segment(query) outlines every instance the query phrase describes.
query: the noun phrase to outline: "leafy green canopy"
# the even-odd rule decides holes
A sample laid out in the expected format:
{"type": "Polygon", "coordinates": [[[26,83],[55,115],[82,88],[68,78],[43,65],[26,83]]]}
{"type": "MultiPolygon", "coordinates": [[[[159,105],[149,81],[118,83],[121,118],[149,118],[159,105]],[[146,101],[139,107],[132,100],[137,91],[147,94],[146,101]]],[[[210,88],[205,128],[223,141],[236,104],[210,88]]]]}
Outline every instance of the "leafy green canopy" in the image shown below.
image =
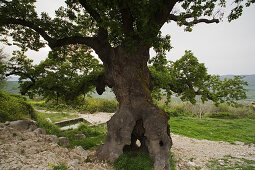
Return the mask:
{"type": "MultiPolygon", "coordinates": [[[[218,103],[224,100],[240,99],[245,96],[241,85],[245,84],[239,76],[232,80],[226,80],[220,81],[218,77],[207,75],[206,70],[203,64],[199,64],[190,51],[186,53],[183,58],[173,63],[166,61],[165,57],[166,51],[171,49],[169,35],[163,37],[160,30],[163,25],[168,22],[175,22],[180,26],[184,26],[186,31],[191,31],[193,26],[200,23],[218,23],[222,18],[223,14],[222,10],[227,6],[226,0],[138,0],[134,1],[114,0],[66,0],[67,7],[61,7],[57,9],[55,18],[51,18],[48,14],[43,12],[39,16],[36,12],[34,4],[37,0],[0,0],[0,33],[2,36],[2,41],[11,45],[7,40],[10,35],[13,39],[13,44],[18,45],[24,51],[28,48],[34,50],[38,50],[46,45],[54,49],[50,55],[50,61],[46,60],[45,64],[41,64],[33,68],[30,61],[24,61],[24,65],[29,68],[31,75],[38,74],[33,77],[41,77],[44,82],[51,82],[53,78],[62,77],[65,81],[56,81],[52,84],[48,83],[44,86],[50,86],[39,92],[44,94],[45,89],[53,89],[64,90],[60,93],[66,93],[67,86],[72,87],[69,89],[79,89],[77,83],[73,82],[69,84],[70,77],[79,77],[76,81],[84,80],[78,72],[75,76],[63,70],[71,70],[72,64],[66,64],[66,62],[61,62],[61,56],[72,56],[74,52],[73,45],[78,46],[80,51],[87,51],[88,47],[94,50],[102,61],[104,63],[111,61],[112,56],[105,55],[109,50],[113,50],[117,47],[122,47],[128,51],[135,52],[137,47],[141,45],[149,49],[153,47],[157,54],[156,58],[151,60],[152,64],[151,69],[153,80],[154,92],[164,89],[169,97],[172,93],[177,93],[184,100],[189,100],[194,103],[194,95],[201,95],[203,101],[210,99],[218,103]],[[46,64],[52,62],[57,64],[56,68],[48,65],[46,64]],[[64,88],[54,88],[60,86],[64,88]],[[71,54],[65,55],[70,51],[71,54]],[[43,77],[47,74],[46,78],[43,77]]],[[[229,22],[236,19],[242,14],[243,8],[251,5],[255,0],[234,0],[231,7],[232,9],[228,17],[229,22]]],[[[27,87],[34,81],[30,78],[31,82],[24,82],[22,86],[27,87]]],[[[90,55],[85,54],[84,58],[90,58],[90,55]]],[[[39,81],[40,86],[45,83],[39,81]]],[[[68,62],[76,62],[69,59],[68,62]]],[[[98,76],[91,76],[95,78],[98,76]]]]}
{"type": "Polygon", "coordinates": [[[15,74],[20,76],[19,81],[20,82],[21,94],[26,94],[32,97],[36,94],[44,97],[47,99],[61,99],[65,101],[73,100],[78,96],[86,93],[94,89],[95,80],[103,73],[102,65],[100,65],[98,60],[94,58],[91,54],[78,46],[73,46],[68,49],[64,49],[65,55],[61,56],[58,52],[51,52],[46,60],[37,65],[32,64],[33,61],[26,56],[24,52],[18,51],[14,52],[14,56],[10,60],[7,67],[8,74],[6,75],[11,75],[15,74]],[[58,58],[53,56],[58,55],[58,58]]]}
{"type": "MultiPolygon", "coordinates": [[[[17,45],[23,48],[29,48],[35,50],[42,48],[47,44],[51,47],[58,47],[67,44],[74,44],[78,43],[85,44],[96,50],[97,46],[94,41],[101,39],[108,42],[110,45],[115,47],[121,45],[130,46],[135,47],[136,42],[142,42],[151,47],[161,47],[159,42],[169,42],[169,36],[162,38],[160,30],[164,23],[173,21],[182,26],[186,26],[186,30],[190,31],[195,24],[202,23],[218,23],[222,16],[221,9],[226,8],[226,0],[197,0],[193,1],[189,0],[139,0],[135,1],[113,0],[66,0],[67,8],[61,7],[56,10],[56,17],[52,19],[48,14],[44,12],[39,15],[36,12],[34,4],[37,0],[0,0],[0,31],[2,35],[11,36],[17,45]]],[[[229,21],[236,19],[241,16],[244,6],[250,6],[255,0],[235,0],[232,6],[232,10],[228,17],[229,21]]],[[[8,41],[5,37],[4,41],[8,41]]]]}
{"type": "Polygon", "coordinates": [[[202,101],[203,102],[211,100],[218,104],[225,102],[231,104],[235,104],[236,100],[245,99],[247,90],[243,87],[248,84],[244,81],[242,76],[235,76],[234,79],[227,79],[221,80],[220,76],[216,76],[208,75],[207,70],[203,63],[199,63],[197,58],[193,54],[191,51],[186,51],[184,56],[175,62],[171,62],[167,61],[165,55],[159,55],[151,59],[150,62],[153,63],[150,67],[151,74],[152,78],[153,93],[152,94],[154,99],[157,101],[161,100],[165,96],[168,104],[173,94],[180,97],[184,101],[189,101],[192,103],[196,103],[196,96],[200,96],[202,101]]]}

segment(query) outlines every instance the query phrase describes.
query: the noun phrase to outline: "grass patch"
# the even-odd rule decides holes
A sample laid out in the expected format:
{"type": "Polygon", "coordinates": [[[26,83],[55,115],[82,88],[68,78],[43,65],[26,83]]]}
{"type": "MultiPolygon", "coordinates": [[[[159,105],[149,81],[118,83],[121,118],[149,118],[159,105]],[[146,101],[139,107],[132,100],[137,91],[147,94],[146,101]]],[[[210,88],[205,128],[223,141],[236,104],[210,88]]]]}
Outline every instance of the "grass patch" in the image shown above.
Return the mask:
{"type": "Polygon", "coordinates": [[[70,147],[72,148],[75,146],[81,146],[85,149],[89,149],[95,147],[99,145],[105,140],[106,132],[106,124],[104,124],[96,126],[88,126],[88,124],[83,123],[79,125],[78,129],[71,130],[61,131],[59,127],[45,120],[45,117],[41,116],[44,114],[38,113],[36,115],[36,120],[39,124],[39,127],[44,128],[45,128],[47,133],[55,135],[59,137],[66,137],[68,138],[70,143],[70,147]],[[78,140],[74,138],[75,134],[83,134],[87,137],[84,139],[78,140]]]}
{"type": "Polygon", "coordinates": [[[34,110],[31,105],[26,102],[26,98],[25,98],[22,96],[13,94],[9,94],[5,92],[0,91],[0,122],[11,121],[23,119],[28,119],[33,118],[35,117],[34,110]]]}
{"type": "Polygon", "coordinates": [[[64,136],[68,138],[70,142],[70,147],[78,146],[82,146],[84,149],[88,149],[93,148],[100,145],[105,140],[106,134],[106,124],[95,126],[88,126],[87,124],[83,123],[79,125],[78,129],[62,131],[61,136],[64,136]],[[79,140],[75,140],[74,137],[75,134],[83,134],[87,137],[85,139],[79,140]]]}
{"type": "Polygon", "coordinates": [[[171,127],[171,132],[181,135],[193,138],[200,139],[205,139],[213,141],[222,141],[231,142],[240,141],[246,143],[251,143],[255,144],[255,120],[245,119],[235,119],[231,120],[219,119],[214,119],[208,118],[200,119],[189,117],[172,117],[169,122],[169,123],[171,127]]]}
{"type": "MultiPolygon", "coordinates": [[[[115,161],[113,165],[116,170],[152,170],[153,168],[153,161],[149,154],[147,152],[141,151],[137,151],[135,152],[125,152],[115,161]]],[[[176,168],[175,160],[174,156],[172,152],[170,152],[170,159],[169,161],[171,170],[175,170],[176,168]]]]}
{"type": "Polygon", "coordinates": [[[176,165],[175,161],[176,163],[174,155],[170,150],[170,160],[169,161],[170,165],[170,169],[172,170],[176,170],[176,165]]]}
{"type": "Polygon", "coordinates": [[[148,153],[144,152],[124,152],[114,163],[114,168],[117,170],[151,170],[153,167],[153,162],[151,157],[150,157],[148,153]]]}
{"type": "Polygon", "coordinates": [[[50,118],[53,123],[58,122],[64,120],[76,118],[79,116],[77,115],[73,115],[66,113],[40,113],[42,112],[36,114],[40,115],[40,117],[45,119],[46,118],[50,118]]]}
{"type": "Polygon", "coordinates": [[[206,165],[209,169],[226,170],[234,170],[238,169],[243,170],[254,170],[255,168],[255,161],[253,160],[249,160],[242,158],[238,158],[230,156],[225,156],[224,158],[218,159],[213,159],[209,161],[206,165]]]}

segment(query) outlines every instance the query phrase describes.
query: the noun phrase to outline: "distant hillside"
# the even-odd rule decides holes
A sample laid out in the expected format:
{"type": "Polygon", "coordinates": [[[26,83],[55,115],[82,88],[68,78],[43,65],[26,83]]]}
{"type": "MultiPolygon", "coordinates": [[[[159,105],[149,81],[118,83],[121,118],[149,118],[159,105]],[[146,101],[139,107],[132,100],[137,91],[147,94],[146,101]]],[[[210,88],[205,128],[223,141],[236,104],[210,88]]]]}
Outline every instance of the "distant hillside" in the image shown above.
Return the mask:
{"type": "MultiPolygon", "coordinates": [[[[248,90],[247,95],[247,100],[252,101],[250,100],[255,100],[255,74],[253,75],[243,75],[245,76],[244,80],[248,82],[249,85],[245,88],[248,90]]],[[[18,81],[7,81],[5,86],[2,90],[12,93],[17,94],[19,93],[19,86],[18,81]]],[[[98,93],[92,93],[91,96],[97,98],[104,98],[113,99],[115,96],[112,91],[108,88],[106,88],[106,92],[105,92],[101,95],[96,94],[98,93]]],[[[235,76],[233,75],[224,75],[220,77],[223,79],[224,78],[232,78],[235,76]]],[[[15,77],[10,80],[14,80],[17,78],[15,77]]]]}
{"type": "Polygon", "coordinates": [[[3,88],[1,89],[4,91],[14,94],[19,94],[19,85],[18,81],[6,81],[4,84],[3,88]]]}

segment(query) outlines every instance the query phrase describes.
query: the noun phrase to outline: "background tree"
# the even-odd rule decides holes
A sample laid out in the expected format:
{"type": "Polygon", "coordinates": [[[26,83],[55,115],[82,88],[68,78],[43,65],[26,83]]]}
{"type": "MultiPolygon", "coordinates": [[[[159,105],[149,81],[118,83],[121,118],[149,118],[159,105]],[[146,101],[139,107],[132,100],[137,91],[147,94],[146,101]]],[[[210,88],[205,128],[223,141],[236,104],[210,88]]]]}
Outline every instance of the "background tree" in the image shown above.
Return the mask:
{"type": "Polygon", "coordinates": [[[25,95],[25,94],[32,98],[36,95],[44,96],[43,97],[48,100],[55,100],[57,103],[61,100],[67,103],[74,100],[80,95],[84,95],[93,90],[95,86],[95,82],[103,73],[103,69],[101,64],[99,64],[99,61],[92,56],[89,51],[85,51],[75,46],[70,47],[72,48],[63,49],[67,51],[62,55],[58,54],[58,52],[51,52],[46,60],[37,65],[33,65],[33,60],[29,59],[22,51],[18,51],[14,52],[14,55],[7,64],[7,76],[12,75],[17,75],[20,77],[19,79],[21,94],[25,95]],[[58,58],[53,59],[56,54],[58,58]]]}
{"type": "MultiPolygon", "coordinates": [[[[61,47],[78,44],[83,44],[93,49],[97,54],[103,63],[104,69],[104,75],[100,80],[100,94],[106,85],[113,88],[113,90],[119,103],[119,109],[108,123],[108,133],[104,144],[99,147],[97,151],[98,158],[112,161],[119,157],[123,150],[136,148],[135,142],[138,138],[141,143],[141,148],[148,150],[154,161],[154,167],[157,169],[169,169],[169,150],[172,144],[170,134],[168,122],[169,117],[152,102],[151,92],[153,88],[151,81],[151,75],[149,71],[147,63],[149,59],[149,50],[152,46],[158,55],[162,55],[171,48],[170,43],[170,36],[162,37],[160,30],[163,25],[168,22],[173,21],[177,22],[181,26],[186,26],[186,31],[191,31],[193,26],[200,23],[218,23],[221,16],[216,9],[226,7],[226,0],[199,0],[195,1],[187,0],[158,0],[136,1],[114,0],[110,1],[100,0],[66,0],[67,8],[62,7],[56,11],[56,18],[52,19],[44,12],[39,16],[35,11],[34,0],[0,0],[0,30],[2,35],[12,36],[15,43],[23,49],[29,48],[35,50],[37,50],[47,45],[55,51],[61,51],[61,47]],[[173,10],[176,5],[181,9],[176,14],[173,10]]],[[[237,18],[241,15],[244,6],[249,6],[254,0],[243,1],[237,0],[233,2],[237,4],[228,17],[230,21],[237,18]]],[[[195,94],[189,85],[180,84],[184,89],[182,93],[186,93],[183,98],[192,99],[195,94]]],[[[186,82],[184,78],[180,81],[172,80],[176,83],[186,82]]],[[[176,87],[176,85],[169,84],[169,88],[176,87]]],[[[194,80],[195,85],[200,86],[198,82],[194,80]]],[[[204,94],[209,92],[202,91],[204,94]]]]}

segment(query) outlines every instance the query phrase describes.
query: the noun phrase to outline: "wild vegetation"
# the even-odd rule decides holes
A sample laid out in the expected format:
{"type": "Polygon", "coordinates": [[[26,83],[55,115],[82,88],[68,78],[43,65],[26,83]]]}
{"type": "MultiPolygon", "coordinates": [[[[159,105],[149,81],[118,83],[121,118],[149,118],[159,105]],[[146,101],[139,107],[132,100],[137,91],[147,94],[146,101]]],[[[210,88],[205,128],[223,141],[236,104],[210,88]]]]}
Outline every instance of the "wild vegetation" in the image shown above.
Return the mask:
{"type": "Polygon", "coordinates": [[[32,106],[27,103],[25,97],[19,95],[9,94],[5,92],[0,91],[0,122],[10,121],[14,120],[23,119],[30,119],[35,117],[35,114],[33,109],[32,106]]]}

